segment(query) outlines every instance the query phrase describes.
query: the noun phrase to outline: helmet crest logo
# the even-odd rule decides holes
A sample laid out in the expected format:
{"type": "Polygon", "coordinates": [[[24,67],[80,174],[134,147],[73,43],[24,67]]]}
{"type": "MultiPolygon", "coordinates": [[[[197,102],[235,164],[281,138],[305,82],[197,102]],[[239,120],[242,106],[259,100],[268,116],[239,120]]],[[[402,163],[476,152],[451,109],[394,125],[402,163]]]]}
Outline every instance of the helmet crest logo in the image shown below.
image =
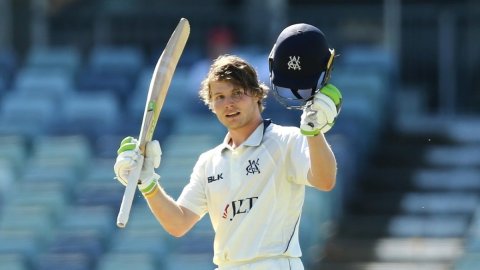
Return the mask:
{"type": "Polygon", "coordinates": [[[289,56],[289,62],[287,63],[289,71],[290,69],[297,70],[301,70],[300,61],[300,56],[289,56]]]}

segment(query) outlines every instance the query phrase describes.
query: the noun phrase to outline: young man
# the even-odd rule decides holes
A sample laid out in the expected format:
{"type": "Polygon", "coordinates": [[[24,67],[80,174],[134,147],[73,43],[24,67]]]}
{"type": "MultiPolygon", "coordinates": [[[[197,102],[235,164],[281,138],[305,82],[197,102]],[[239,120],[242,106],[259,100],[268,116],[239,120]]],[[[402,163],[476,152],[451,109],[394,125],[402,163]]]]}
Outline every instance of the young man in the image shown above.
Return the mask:
{"type": "MultiPolygon", "coordinates": [[[[154,215],[167,232],[178,237],[183,236],[208,212],[215,232],[213,261],[220,269],[303,269],[298,233],[306,185],[328,192],[334,187],[336,178],[336,161],[323,133],[330,129],[338,113],[340,94],[334,86],[328,85],[316,90],[304,110],[300,123],[301,128],[280,126],[262,118],[263,102],[268,93],[268,87],[259,82],[254,68],[242,59],[236,56],[222,55],[214,61],[201,87],[200,96],[228,131],[223,142],[216,147],[200,155],[191,175],[190,181],[176,201],[166,194],[161,185],[160,176],[153,170],[160,165],[161,150],[158,141],[147,143],[139,187],[154,215]]],[[[119,181],[126,185],[128,172],[135,167],[136,161],[143,158],[138,149],[135,139],[128,137],[122,141],[115,167],[115,172],[119,181]]],[[[288,87],[288,81],[284,84],[278,77],[282,70],[273,65],[272,73],[278,72],[272,82],[288,87]]],[[[277,43],[272,53],[284,49],[277,43]]],[[[320,66],[315,66],[319,74],[326,71],[320,66]]],[[[297,61],[296,71],[302,66],[301,61],[297,61]]],[[[273,56],[273,62],[282,60],[273,56]]]]}

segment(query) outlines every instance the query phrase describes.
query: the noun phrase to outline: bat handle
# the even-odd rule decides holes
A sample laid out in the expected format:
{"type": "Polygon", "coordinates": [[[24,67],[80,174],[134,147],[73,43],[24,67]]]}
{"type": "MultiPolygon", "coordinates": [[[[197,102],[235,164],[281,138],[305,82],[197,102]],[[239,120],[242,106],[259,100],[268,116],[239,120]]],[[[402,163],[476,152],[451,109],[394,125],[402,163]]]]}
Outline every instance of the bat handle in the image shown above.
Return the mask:
{"type": "Polygon", "coordinates": [[[128,177],[128,182],[124,193],[119,211],[117,218],[117,226],[120,228],[124,228],[128,221],[137,185],[140,175],[143,164],[143,158],[138,160],[138,164],[133,171],[132,170],[128,177]]]}

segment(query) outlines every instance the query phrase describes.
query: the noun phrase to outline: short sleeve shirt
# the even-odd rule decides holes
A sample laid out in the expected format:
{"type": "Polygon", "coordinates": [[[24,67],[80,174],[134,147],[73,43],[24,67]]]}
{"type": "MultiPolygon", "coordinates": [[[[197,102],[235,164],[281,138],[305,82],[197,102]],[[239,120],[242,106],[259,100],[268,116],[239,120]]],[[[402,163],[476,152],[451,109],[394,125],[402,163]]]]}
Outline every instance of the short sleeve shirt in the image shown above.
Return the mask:
{"type": "Polygon", "coordinates": [[[213,262],[220,266],[232,263],[239,263],[265,257],[282,256],[301,257],[301,252],[298,239],[298,227],[305,194],[305,185],[309,185],[307,177],[310,164],[307,140],[296,127],[287,127],[271,124],[264,130],[264,123],[259,126],[243,144],[234,149],[228,144],[229,138],[228,134],[222,144],[202,154],[195,165],[189,182],[184,188],[177,202],[202,217],[208,211],[215,234],[213,262]]]}

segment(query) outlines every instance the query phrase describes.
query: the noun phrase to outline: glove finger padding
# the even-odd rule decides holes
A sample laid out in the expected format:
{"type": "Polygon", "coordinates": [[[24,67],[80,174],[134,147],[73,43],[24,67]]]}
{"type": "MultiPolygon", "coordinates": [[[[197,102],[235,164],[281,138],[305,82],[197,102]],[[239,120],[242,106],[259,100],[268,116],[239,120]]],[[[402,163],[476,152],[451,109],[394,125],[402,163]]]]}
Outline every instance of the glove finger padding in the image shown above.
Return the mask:
{"type": "Polygon", "coordinates": [[[315,96],[313,103],[311,106],[312,111],[313,110],[318,111],[323,113],[323,115],[316,115],[319,117],[325,117],[327,123],[332,123],[336,117],[337,115],[337,109],[335,104],[329,97],[322,93],[317,93],[315,96]]]}
{"type": "Polygon", "coordinates": [[[138,150],[131,150],[123,152],[119,155],[118,155],[114,166],[114,170],[116,177],[122,184],[127,185],[128,181],[128,177],[129,173],[133,170],[138,162],[142,157],[138,150]]]}
{"type": "Polygon", "coordinates": [[[158,168],[160,164],[161,160],[162,151],[159,143],[157,140],[152,140],[154,141],[147,142],[145,146],[145,160],[148,159],[152,159],[153,165],[154,168],[158,168]]]}
{"type": "Polygon", "coordinates": [[[337,110],[337,114],[339,114],[342,106],[343,100],[343,98],[341,93],[339,89],[332,84],[328,84],[321,88],[320,92],[324,94],[330,98],[334,103],[336,106],[337,110]]]}
{"type": "Polygon", "coordinates": [[[136,139],[132,137],[125,137],[121,142],[118,150],[117,151],[118,157],[117,155],[116,161],[114,165],[114,170],[117,180],[121,183],[126,186],[128,182],[128,177],[129,173],[133,170],[139,159],[143,157],[140,154],[136,139]]]}
{"type": "Polygon", "coordinates": [[[305,107],[301,119],[300,129],[302,134],[306,136],[314,136],[320,133],[325,133],[329,131],[333,125],[340,109],[342,100],[341,94],[335,86],[328,84],[315,94],[314,98],[309,105],[305,107]]]}

